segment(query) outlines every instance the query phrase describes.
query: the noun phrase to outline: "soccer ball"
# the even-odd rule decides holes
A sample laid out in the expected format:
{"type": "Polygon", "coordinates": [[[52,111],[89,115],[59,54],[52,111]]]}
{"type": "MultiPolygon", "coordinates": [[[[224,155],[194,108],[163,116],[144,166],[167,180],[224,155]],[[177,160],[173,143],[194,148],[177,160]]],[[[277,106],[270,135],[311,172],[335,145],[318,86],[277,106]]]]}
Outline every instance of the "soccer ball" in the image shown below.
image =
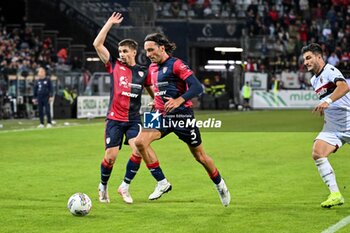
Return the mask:
{"type": "Polygon", "coordinates": [[[90,199],[86,194],[82,193],[74,193],[69,199],[67,205],[68,211],[69,209],[70,213],[76,216],[83,216],[87,215],[90,211],[92,207],[92,203],[90,199]]]}

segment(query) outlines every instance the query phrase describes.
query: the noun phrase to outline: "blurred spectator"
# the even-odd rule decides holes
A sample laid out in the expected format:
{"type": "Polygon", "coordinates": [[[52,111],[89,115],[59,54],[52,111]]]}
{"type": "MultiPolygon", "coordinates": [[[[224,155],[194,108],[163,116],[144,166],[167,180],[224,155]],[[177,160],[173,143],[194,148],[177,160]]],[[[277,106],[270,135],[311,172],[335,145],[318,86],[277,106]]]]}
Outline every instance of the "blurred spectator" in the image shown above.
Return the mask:
{"type": "Polygon", "coordinates": [[[225,92],[225,83],[224,81],[219,74],[217,74],[214,76],[214,80],[212,86],[211,85],[212,90],[212,94],[216,97],[220,96],[221,95],[225,92]]]}
{"type": "Polygon", "coordinates": [[[257,71],[257,65],[254,60],[250,57],[248,57],[247,60],[247,64],[245,64],[244,69],[247,72],[253,72],[257,71]]]}
{"type": "Polygon", "coordinates": [[[327,60],[328,63],[332,65],[337,67],[339,63],[339,61],[340,61],[335,52],[332,52],[331,55],[327,60]]]}
{"type": "Polygon", "coordinates": [[[181,10],[180,5],[178,1],[174,1],[171,3],[170,12],[172,15],[173,16],[176,18],[179,16],[180,8],[181,10]]]}
{"type": "Polygon", "coordinates": [[[271,22],[275,24],[278,20],[279,17],[278,12],[276,9],[276,6],[274,5],[273,4],[268,13],[269,19],[270,17],[271,22]]]}
{"type": "Polygon", "coordinates": [[[348,52],[344,52],[341,57],[341,62],[348,61],[350,60],[350,53],[348,52]]]}
{"type": "Polygon", "coordinates": [[[246,111],[251,109],[250,104],[250,100],[252,92],[252,89],[249,82],[245,82],[245,83],[242,88],[241,92],[243,99],[243,111],[246,111]]]}
{"type": "Polygon", "coordinates": [[[329,22],[331,26],[334,26],[335,22],[336,24],[337,16],[336,11],[334,9],[334,5],[331,5],[331,6],[326,15],[326,18],[328,22],[329,22]]]}
{"type": "Polygon", "coordinates": [[[209,78],[205,78],[203,81],[202,86],[205,94],[212,95],[213,93],[212,85],[211,84],[211,80],[209,78]]]}
{"type": "Polygon", "coordinates": [[[299,39],[304,42],[307,42],[308,40],[308,26],[305,20],[303,20],[299,28],[299,39]]]}
{"type": "Polygon", "coordinates": [[[310,14],[309,5],[309,1],[307,0],[299,0],[299,5],[302,17],[304,20],[309,21],[311,17],[310,14]]]}
{"type": "Polygon", "coordinates": [[[68,57],[68,52],[66,48],[61,48],[57,53],[58,61],[61,63],[65,63],[68,57]]]}
{"type": "Polygon", "coordinates": [[[74,71],[81,71],[82,67],[82,62],[80,58],[76,56],[74,56],[73,60],[71,62],[71,70],[74,71]]]}

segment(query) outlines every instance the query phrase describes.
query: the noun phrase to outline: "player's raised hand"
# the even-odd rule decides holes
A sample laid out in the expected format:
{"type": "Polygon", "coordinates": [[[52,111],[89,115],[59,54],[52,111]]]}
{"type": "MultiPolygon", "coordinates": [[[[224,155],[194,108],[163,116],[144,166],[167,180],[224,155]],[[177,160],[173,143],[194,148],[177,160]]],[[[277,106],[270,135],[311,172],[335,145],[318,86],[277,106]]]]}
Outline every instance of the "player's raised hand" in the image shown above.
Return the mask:
{"type": "Polygon", "coordinates": [[[122,14],[118,12],[117,14],[117,12],[113,12],[113,13],[108,20],[107,23],[116,24],[118,24],[119,25],[123,20],[122,14]]]}

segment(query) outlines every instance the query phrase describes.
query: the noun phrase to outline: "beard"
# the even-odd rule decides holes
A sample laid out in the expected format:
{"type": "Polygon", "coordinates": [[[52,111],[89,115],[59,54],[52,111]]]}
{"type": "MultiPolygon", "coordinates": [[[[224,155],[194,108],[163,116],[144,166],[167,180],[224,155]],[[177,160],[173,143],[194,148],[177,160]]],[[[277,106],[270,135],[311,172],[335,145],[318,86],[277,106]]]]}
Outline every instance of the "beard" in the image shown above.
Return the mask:
{"type": "Polygon", "coordinates": [[[118,62],[119,61],[124,64],[127,64],[126,60],[121,58],[118,58],[118,62]]]}

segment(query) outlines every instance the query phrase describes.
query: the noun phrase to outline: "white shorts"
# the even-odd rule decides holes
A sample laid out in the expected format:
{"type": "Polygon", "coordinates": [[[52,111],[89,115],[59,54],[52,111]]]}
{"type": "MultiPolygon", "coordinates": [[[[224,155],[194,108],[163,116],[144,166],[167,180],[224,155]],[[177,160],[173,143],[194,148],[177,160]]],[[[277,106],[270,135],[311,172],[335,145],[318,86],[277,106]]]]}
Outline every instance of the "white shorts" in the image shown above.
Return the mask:
{"type": "Polygon", "coordinates": [[[335,132],[323,131],[319,133],[315,140],[322,140],[326,142],[339,148],[345,143],[349,143],[350,145],[350,133],[349,131],[339,132],[335,132]]]}

